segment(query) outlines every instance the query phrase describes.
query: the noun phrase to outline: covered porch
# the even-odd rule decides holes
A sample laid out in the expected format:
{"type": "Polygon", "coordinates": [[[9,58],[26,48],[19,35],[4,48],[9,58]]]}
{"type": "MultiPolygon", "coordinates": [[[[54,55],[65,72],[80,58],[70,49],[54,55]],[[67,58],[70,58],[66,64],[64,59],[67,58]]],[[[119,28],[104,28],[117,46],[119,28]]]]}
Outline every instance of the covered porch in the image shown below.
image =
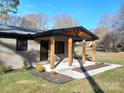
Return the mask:
{"type": "Polygon", "coordinates": [[[59,42],[63,42],[64,43],[64,54],[60,56],[64,59],[59,61],[64,62],[64,61],[68,62],[68,66],[72,66],[73,64],[74,61],[75,63],[74,56],[75,54],[74,49],[74,45],[75,43],[80,41],[81,43],[82,41],[82,61],[81,59],[82,64],[85,64],[85,49],[86,43],[87,41],[91,41],[92,43],[92,63],[94,63],[95,59],[95,53],[96,41],[98,38],[97,36],[86,29],[84,27],[80,26],[81,27],[76,27],[60,29],[55,29],[51,30],[41,33],[38,34],[33,37],[34,40],[42,42],[40,44],[40,58],[41,60],[44,59],[44,56],[48,59],[49,56],[50,65],[49,65],[51,69],[55,69],[56,68],[58,63],[57,63],[55,59],[56,59],[57,51],[58,50],[62,51],[63,49],[61,46],[63,45],[59,43],[57,44],[55,43],[59,42]]]}

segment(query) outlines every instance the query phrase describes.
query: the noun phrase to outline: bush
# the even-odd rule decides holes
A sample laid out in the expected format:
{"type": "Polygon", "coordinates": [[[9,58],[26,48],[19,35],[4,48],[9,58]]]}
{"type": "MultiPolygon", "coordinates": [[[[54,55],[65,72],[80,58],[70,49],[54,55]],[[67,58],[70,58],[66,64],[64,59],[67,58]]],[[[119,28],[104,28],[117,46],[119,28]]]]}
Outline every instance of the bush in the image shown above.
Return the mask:
{"type": "Polygon", "coordinates": [[[0,64],[0,73],[8,73],[6,72],[10,71],[10,67],[6,65],[2,64],[1,66],[0,64]]]}
{"type": "Polygon", "coordinates": [[[24,60],[23,64],[23,68],[26,69],[30,68],[29,67],[27,61],[24,60]]]}
{"type": "Polygon", "coordinates": [[[102,45],[97,45],[96,50],[97,51],[101,51],[101,52],[105,51],[104,46],[102,45]]]}
{"type": "Polygon", "coordinates": [[[122,46],[121,51],[124,52],[124,47],[123,48],[122,46]]]}
{"type": "Polygon", "coordinates": [[[35,71],[39,73],[42,72],[46,71],[44,70],[46,69],[42,66],[44,65],[39,64],[37,64],[35,68],[35,71]]]}
{"type": "Polygon", "coordinates": [[[87,61],[91,61],[93,59],[87,54],[85,54],[85,58],[87,61]]]}
{"type": "Polygon", "coordinates": [[[112,47],[111,52],[121,52],[123,50],[120,48],[113,48],[112,47]]]}

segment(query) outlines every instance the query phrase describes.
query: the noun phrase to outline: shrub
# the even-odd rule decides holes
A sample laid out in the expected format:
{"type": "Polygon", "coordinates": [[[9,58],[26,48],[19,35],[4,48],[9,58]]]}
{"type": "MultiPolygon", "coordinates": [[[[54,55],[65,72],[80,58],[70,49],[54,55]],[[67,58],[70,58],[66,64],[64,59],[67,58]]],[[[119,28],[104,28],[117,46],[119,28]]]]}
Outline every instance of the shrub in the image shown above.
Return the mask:
{"type": "Polygon", "coordinates": [[[87,54],[85,54],[85,58],[87,61],[91,61],[93,59],[87,54]]]}
{"type": "Polygon", "coordinates": [[[123,50],[120,48],[113,48],[112,47],[111,52],[121,52],[123,50]]]}
{"type": "Polygon", "coordinates": [[[124,51],[124,47],[121,48],[122,52],[124,51]]]}
{"type": "Polygon", "coordinates": [[[30,68],[29,67],[27,61],[24,60],[23,64],[23,68],[26,69],[30,68]]]}
{"type": "Polygon", "coordinates": [[[104,46],[102,45],[97,45],[96,50],[97,51],[101,51],[101,52],[105,51],[104,46]]]}
{"type": "Polygon", "coordinates": [[[42,66],[44,65],[39,64],[37,64],[35,68],[35,71],[39,73],[42,72],[46,71],[44,70],[46,69],[42,66]]]}
{"type": "Polygon", "coordinates": [[[8,73],[6,72],[10,71],[10,67],[4,64],[0,65],[0,73],[8,73]]]}

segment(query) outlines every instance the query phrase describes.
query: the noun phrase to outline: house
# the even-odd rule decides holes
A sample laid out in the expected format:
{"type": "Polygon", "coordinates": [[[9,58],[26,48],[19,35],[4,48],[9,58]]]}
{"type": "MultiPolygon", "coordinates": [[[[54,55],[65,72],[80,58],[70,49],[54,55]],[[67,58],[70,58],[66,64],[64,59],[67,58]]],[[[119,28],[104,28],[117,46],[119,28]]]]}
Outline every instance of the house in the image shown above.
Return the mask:
{"type": "Polygon", "coordinates": [[[56,61],[60,61],[66,58],[68,59],[68,64],[71,66],[73,62],[74,48],[74,43],[80,41],[82,41],[83,44],[82,49],[82,61],[84,64],[85,60],[85,45],[86,41],[92,41],[92,51],[93,49],[92,56],[92,61],[94,61],[95,51],[95,40],[99,39],[98,38],[96,35],[89,31],[85,28],[81,26],[77,27],[64,28],[58,29],[54,29],[46,31],[35,30],[29,29],[25,29],[20,27],[10,26],[0,26],[0,61],[1,63],[5,63],[12,66],[14,68],[20,68],[23,64],[24,61],[26,61],[30,64],[41,62],[47,61],[50,65],[51,69],[54,69],[55,67],[55,63],[56,61]]]}

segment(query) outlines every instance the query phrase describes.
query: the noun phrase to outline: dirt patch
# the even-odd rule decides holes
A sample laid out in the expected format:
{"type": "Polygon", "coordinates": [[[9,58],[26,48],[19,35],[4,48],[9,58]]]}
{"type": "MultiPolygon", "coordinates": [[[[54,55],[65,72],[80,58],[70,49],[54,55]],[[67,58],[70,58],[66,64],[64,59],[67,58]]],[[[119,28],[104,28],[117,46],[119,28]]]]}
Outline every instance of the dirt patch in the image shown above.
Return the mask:
{"type": "Polygon", "coordinates": [[[31,69],[28,71],[32,74],[41,78],[49,81],[52,82],[60,84],[62,84],[72,80],[74,80],[74,79],[68,76],[55,72],[46,72],[36,73],[33,69],[31,70],[31,69]]]}
{"type": "Polygon", "coordinates": [[[104,64],[100,63],[102,64],[95,63],[97,64],[93,65],[82,67],[77,67],[72,69],[72,70],[80,72],[84,72],[96,69],[107,66],[109,66],[108,64],[104,64]]]}

